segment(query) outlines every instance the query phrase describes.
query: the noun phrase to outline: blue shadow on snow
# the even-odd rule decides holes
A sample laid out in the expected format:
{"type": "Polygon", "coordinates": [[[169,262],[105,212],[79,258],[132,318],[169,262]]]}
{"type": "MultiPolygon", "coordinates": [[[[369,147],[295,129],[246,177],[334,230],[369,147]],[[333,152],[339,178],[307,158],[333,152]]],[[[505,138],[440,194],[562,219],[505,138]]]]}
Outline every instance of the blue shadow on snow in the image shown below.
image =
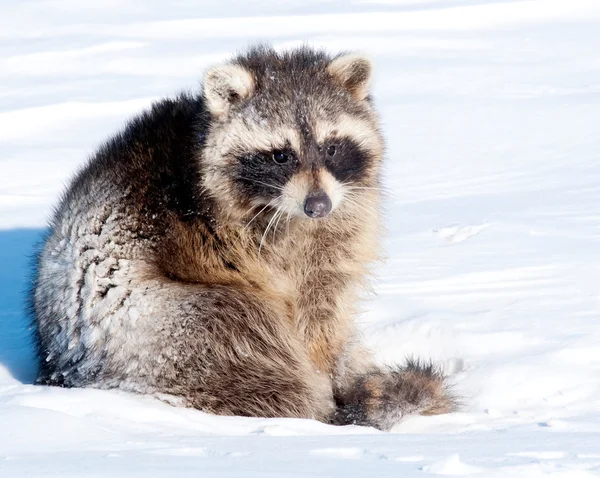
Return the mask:
{"type": "Polygon", "coordinates": [[[20,229],[0,231],[0,365],[4,366],[18,380],[24,383],[32,383],[35,379],[36,369],[30,320],[27,309],[27,293],[31,283],[33,263],[33,256],[44,234],[44,229],[20,229]]]}

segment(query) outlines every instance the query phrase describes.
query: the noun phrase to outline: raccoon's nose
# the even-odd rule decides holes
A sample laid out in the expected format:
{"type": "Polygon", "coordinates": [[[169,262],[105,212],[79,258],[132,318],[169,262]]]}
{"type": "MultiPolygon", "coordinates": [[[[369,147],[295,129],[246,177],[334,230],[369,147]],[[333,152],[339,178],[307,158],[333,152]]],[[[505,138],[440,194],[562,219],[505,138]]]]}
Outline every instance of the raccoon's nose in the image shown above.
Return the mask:
{"type": "Polygon", "coordinates": [[[332,203],[328,195],[321,191],[311,193],[306,197],[304,205],[304,211],[306,215],[312,218],[320,218],[324,217],[328,215],[332,208],[332,203]]]}

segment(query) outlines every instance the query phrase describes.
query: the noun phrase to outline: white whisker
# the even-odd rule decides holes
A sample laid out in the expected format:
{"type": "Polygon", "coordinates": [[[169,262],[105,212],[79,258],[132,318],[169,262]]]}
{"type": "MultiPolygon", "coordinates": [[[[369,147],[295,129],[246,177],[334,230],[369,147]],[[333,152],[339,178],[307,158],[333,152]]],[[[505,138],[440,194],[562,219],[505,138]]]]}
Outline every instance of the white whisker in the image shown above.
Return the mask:
{"type": "Polygon", "coordinates": [[[277,199],[273,199],[262,208],[244,227],[243,230],[247,229],[252,222],[267,208],[273,204],[273,202],[277,199]]]}
{"type": "Polygon", "coordinates": [[[343,189],[351,190],[373,190],[380,191],[381,189],[382,188],[376,187],[367,187],[359,186],[345,185],[341,185],[345,188],[343,189]]]}
{"type": "Polygon", "coordinates": [[[274,240],[275,240],[278,227],[279,224],[284,211],[282,210],[278,210],[279,215],[276,223],[273,229],[273,236],[274,240]]]}
{"type": "Polygon", "coordinates": [[[273,215],[266,227],[261,239],[259,246],[258,254],[260,258],[260,256],[263,244],[263,242],[274,221],[277,216],[277,212],[279,212],[279,207],[276,212],[273,215]]]}
{"type": "Polygon", "coordinates": [[[263,182],[242,176],[243,177],[240,177],[241,180],[248,181],[263,185],[278,190],[283,191],[283,187],[263,182]]]}
{"type": "Polygon", "coordinates": [[[367,207],[362,204],[358,203],[357,201],[350,197],[348,197],[352,195],[348,194],[347,194],[344,199],[344,200],[353,206],[367,214],[371,215],[375,215],[375,211],[371,208],[367,207]]]}
{"type": "Polygon", "coordinates": [[[288,212],[286,220],[287,224],[287,228],[286,237],[290,238],[289,237],[290,229],[289,229],[291,218],[291,212],[288,212]]]}

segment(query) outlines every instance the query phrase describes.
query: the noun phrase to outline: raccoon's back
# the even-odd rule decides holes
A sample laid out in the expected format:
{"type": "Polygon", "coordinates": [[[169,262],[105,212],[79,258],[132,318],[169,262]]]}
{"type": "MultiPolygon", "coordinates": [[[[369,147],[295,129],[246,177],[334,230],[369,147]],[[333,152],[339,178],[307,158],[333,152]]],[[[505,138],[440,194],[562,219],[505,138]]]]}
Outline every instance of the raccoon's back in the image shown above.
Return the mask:
{"type": "Polygon", "coordinates": [[[62,385],[83,385],[77,377],[93,377],[95,372],[85,367],[86,356],[89,352],[89,323],[100,306],[103,314],[111,313],[110,307],[118,307],[120,290],[127,294],[125,286],[135,273],[136,265],[151,261],[151,251],[165,233],[168,218],[199,214],[201,200],[196,191],[198,178],[197,153],[201,145],[203,109],[202,99],[183,95],[173,100],[164,100],[131,121],[123,131],[104,144],[90,161],[74,178],[55,211],[47,236],[36,262],[34,286],[30,300],[34,317],[40,363],[40,381],[62,385]],[[73,373],[52,378],[55,370],[65,371],[73,367],[73,373]]]}

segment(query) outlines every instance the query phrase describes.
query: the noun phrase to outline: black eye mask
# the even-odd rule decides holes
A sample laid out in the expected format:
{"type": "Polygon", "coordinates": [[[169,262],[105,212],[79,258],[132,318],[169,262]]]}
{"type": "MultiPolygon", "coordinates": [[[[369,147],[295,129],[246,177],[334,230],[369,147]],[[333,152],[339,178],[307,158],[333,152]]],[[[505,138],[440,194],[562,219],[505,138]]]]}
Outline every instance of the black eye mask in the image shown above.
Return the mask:
{"type": "Polygon", "coordinates": [[[288,148],[277,150],[246,154],[239,157],[237,162],[233,176],[235,182],[241,192],[250,197],[259,198],[273,198],[278,196],[285,185],[299,168],[299,162],[294,151],[288,148]]]}
{"type": "Polygon", "coordinates": [[[361,180],[365,174],[367,163],[367,155],[355,142],[348,138],[344,138],[331,143],[326,149],[324,156],[324,164],[328,171],[340,182],[353,182],[361,180]]]}

